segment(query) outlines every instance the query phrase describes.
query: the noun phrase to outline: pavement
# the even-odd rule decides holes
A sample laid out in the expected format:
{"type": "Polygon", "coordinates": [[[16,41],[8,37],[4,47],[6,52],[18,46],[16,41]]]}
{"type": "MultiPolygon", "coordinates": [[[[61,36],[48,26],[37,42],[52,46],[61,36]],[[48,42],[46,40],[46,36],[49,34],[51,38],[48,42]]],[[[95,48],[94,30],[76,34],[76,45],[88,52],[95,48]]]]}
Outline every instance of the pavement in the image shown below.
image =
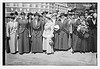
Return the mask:
{"type": "Polygon", "coordinates": [[[28,54],[24,53],[23,55],[17,54],[19,53],[13,54],[9,53],[5,53],[5,61],[6,59],[5,64],[7,66],[21,66],[19,65],[23,66],[27,65],[28,66],[97,66],[97,62],[96,53],[82,53],[82,54],[78,52],[73,54],[71,52],[67,51],[56,51],[54,54],[48,55],[44,53],[39,53],[33,54],[35,53],[26,53],[28,54]]]}

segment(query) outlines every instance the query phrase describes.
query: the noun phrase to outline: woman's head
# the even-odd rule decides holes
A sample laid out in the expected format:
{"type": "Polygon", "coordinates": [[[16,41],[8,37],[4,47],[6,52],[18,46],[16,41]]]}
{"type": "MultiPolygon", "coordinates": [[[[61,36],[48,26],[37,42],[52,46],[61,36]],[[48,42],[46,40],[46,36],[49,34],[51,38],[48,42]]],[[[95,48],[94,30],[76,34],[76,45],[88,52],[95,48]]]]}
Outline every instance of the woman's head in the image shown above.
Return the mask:
{"type": "Polygon", "coordinates": [[[29,12],[31,13],[28,13],[27,17],[30,18],[32,18],[33,14],[34,13],[29,12]]]}
{"type": "Polygon", "coordinates": [[[40,16],[40,14],[36,12],[34,15],[34,16],[37,20],[40,16]]]}
{"type": "Polygon", "coordinates": [[[22,18],[26,18],[25,17],[26,14],[23,12],[20,13],[20,14],[22,18]]]}

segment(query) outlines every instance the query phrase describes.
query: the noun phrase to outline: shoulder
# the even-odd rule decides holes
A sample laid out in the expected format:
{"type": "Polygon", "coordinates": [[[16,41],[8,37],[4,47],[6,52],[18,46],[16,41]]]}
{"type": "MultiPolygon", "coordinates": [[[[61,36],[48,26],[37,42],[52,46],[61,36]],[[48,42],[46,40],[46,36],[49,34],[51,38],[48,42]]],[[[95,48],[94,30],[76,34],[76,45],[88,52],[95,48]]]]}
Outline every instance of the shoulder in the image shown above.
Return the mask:
{"type": "Polygon", "coordinates": [[[28,21],[27,17],[26,19],[25,17],[25,21],[28,21]]]}
{"type": "Polygon", "coordinates": [[[80,22],[80,19],[77,19],[76,22],[80,22]]]}

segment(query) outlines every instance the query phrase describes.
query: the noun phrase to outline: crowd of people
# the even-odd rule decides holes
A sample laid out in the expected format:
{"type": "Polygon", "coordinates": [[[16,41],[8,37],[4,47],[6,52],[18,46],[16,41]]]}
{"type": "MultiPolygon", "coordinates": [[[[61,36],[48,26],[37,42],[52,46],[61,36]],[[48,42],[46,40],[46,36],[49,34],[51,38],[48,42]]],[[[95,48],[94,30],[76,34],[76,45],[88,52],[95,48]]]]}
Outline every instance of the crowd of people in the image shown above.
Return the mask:
{"type": "Polygon", "coordinates": [[[97,12],[93,10],[88,10],[90,11],[80,12],[82,13],[77,13],[69,11],[65,14],[66,13],[62,13],[56,12],[50,13],[46,11],[45,11],[42,13],[41,14],[37,12],[35,13],[33,13],[29,12],[28,14],[24,12],[19,13],[17,12],[10,13],[10,15],[6,17],[5,18],[5,28],[6,28],[5,32],[6,36],[5,41],[5,47],[6,51],[11,53],[13,54],[17,53],[21,54],[21,55],[25,53],[29,53],[31,52],[35,54],[36,53],[42,53],[44,52],[49,55],[50,54],[54,54],[55,51],[59,51],[62,50],[68,52],[66,51],[71,50],[71,53],[79,52],[82,53],[89,52],[93,52],[91,53],[97,52],[97,12]]]}

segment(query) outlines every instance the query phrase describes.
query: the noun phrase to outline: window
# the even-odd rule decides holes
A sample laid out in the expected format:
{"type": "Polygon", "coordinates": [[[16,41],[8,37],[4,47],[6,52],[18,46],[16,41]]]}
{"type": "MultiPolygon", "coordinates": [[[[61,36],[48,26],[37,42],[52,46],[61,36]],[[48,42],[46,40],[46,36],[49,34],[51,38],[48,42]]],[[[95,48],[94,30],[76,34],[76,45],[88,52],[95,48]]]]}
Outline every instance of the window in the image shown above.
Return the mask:
{"type": "Polygon", "coordinates": [[[36,9],[38,6],[39,5],[35,5],[36,9]]]}
{"type": "Polygon", "coordinates": [[[16,4],[15,2],[14,6],[18,6],[17,2],[16,4]]]}
{"type": "Polygon", "coordinates": [[[9,3],[5,3],[5,6],[9,6],[9,3]]]}
{"type": "Polygon", "coordinates": [[[42,8],[45,6],[41,5],[41,9],[42,8]]]}
{"type": "Polygon", "coordinates": [[[34,8],[34,4],[32,4],[33,9],[34,8]]]}
{"type": "Polygon", "coordinates": [[[13,6],[15,4],[11,3],[10,2],[10,6],[13,6]]]}
{"type": "Polygon", "coordinates": [[[27,4],[27,7],[30,7],[30,4],[27,4]]]}
{"type": "Polygon", "coordinates": [[[23,4],[21,3],[19,3],[19,7],[22,7],[23,4]]]}
{"type": "Polygon", "coordinates": [[[45,8],[48,8],[48,6],[45,6],[45,8]]]}

